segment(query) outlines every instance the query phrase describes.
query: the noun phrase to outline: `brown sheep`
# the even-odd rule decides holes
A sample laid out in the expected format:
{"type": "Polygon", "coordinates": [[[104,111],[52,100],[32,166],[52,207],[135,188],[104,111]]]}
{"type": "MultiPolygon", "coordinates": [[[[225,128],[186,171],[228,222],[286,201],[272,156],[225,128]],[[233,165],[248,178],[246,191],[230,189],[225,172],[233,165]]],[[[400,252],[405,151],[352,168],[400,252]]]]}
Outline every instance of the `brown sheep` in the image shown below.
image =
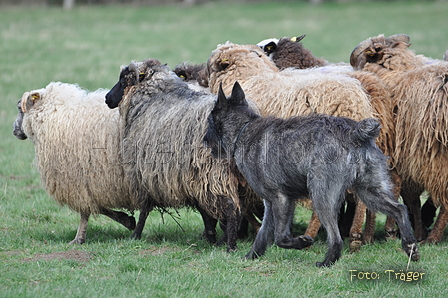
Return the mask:
{"type": "Polygon", "coordinates": [[[394,100],[394,106],[396,110],[396,149],[393,155],[396,167],[403,181],[402,196],[414,217],[415,233],[418,240],[425,239],[425,230],[422,224],[420,206],[420,194],[425,189],[429,191],[435,205],[441,207],[439,215],[432,231],[426,241],[432,243],[440,241],[444,230],[448,222],[447,208],[448,204],[448,194],[446,190],[446,178],[448,174],[444,169],[447,161],[446,152],[447,143],[445,138],[446,130],[445,107],[448,97],[447,79],[448,75],[448,63],[432,59],[419,55],[408,49],[410,39],[408,35],[398,34],[386,38],[382,35],[370,38],[362,42],[353,50],[350,61],[354,68],[373,72],[390,87],[394,100]]]}

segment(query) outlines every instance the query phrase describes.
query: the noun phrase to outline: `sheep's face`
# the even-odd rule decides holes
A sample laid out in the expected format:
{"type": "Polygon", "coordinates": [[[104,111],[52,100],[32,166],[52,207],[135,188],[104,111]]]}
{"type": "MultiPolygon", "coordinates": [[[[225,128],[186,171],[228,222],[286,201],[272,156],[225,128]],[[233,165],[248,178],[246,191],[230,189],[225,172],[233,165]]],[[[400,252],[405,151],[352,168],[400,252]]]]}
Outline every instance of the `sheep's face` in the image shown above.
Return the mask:
{"type": "Polygon", "coordinates": [[[252,61],[261,60],[265,57],[264,53],[259,47],[252,45],[238,45],[229,43],[219,47],[213,52],[209,60],[208,65],[210,71],[215,72],[221,72],[230,70],[239,67],[243,66],[248,62],[244,62],[248,60],[252,61]]]}
{"type": "Polygon", "coordinates": [[[404,34],[397,34],[385,38],[383,34],[376,37],[373,37],[361,42],[352,52],[350,58],[350,63],[355,70],[362,70],[366,63],[370,63],[383,64],[384,56],[387,58],[385,59],[390,58],[390,52],[402,52],[407,50],[410,44],[409,43],[410,37],[404,34]]]}
{"type": "Polygon", "coordinates": [[[18,114],[15,121],[13,125],[13,133],[18,139],[23,140],[27,139],[28,137],[24,131],[23,126],[23,121],[26,113],[27,113],[37,105],[41,100],[42,94],[38,92],[25,92],[20,100],[18,101],[17,106],[18,110],[18,114]]]}
{"type": "Polygon", "coordinates": [[[194,65],[190,65],[186,63],[181,63],[183,64],[178,64],[174,70],[173,70],[176,75],[185,81],[195,81],[199,77],[199,73],[203,70],[205,66],[204,64],[194,65]]]}
{"type": "Polygon", "coordinates": [[[19,100],[17,106],[18,110],[18,114],[15,121],[14,120],[13,129],[13,133],[19,140],[23,140],[27,139],[27,137],[23,130],[22,126],[23,122],[24,113],[21,108],[21,100],[19,100]]]}
{"type": "Polygon", "coordinates": [[[207,66],[209,74],[209,86],[212,93],[217,93],[219,88],[220,83],[222,83],[225,92],[229,92],[231,89],[235,81],[240,81],[242,84],[250,78],[269,72],[277,72],[279,71],[273,62],[258,46],[252,45],[239,45],[228,43],[218,47],[215,51],[213,51],[208,61],[207,66]]]}
{"type": "Polygon", "coordinates": [[[152,76],[154,72],[153,67],[161,65],[159,61],[155,59],[148,59],[141,62],[133,62],[129,65],[121,68],[119,80],[115,85],[106,95],[106,104],[112,109],[118,107],[119,103],[122,101],[123,97],[131,87],[136,86],[144,80],[146,80],[152,76]]]}
{"type": "Polygon", "coordinates": [[[125,93],[125,89],[131,86],[138,84],[139,80],[143,80],[145,74],[140,74],[135,72],[135,70],[131,70],[129,66],[127,66],[121,69],[119,80],[113,87],[106,95],[106,103],[110,109],[117,108],[125,93]]]}
{"type": "Polygon", "coordinates": [[[275,38],[270,38],[272,39],[266,39],[257,43],[257,47],[258,45],[266,54],[266,55],[270,56],[275,50],[279,41],[279,40],[275,38]]]}

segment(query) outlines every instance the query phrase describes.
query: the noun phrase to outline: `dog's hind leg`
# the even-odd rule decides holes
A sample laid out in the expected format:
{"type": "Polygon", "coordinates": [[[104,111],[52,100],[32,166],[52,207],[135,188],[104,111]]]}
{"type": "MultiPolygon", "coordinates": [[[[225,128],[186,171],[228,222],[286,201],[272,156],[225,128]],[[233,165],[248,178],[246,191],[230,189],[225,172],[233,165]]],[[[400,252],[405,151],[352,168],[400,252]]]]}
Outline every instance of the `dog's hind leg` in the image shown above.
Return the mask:
{"type": "Polygon", "coordinates": [[[417,261],[420,257],[414,235],[412,231],[411,223],[410,223],[406,206],[393,200],[391,192],[386,191],[381,191],[382,189],[381,185],[370,185],[367,187],[357,187],[355,191],[360,198],[362,199],[369,209],[377,211],[393,217],[398,225],[402,239],[402,247],[408,255],[413,261],[417,261]]]}
{"type": "MultiPolygon", "coordinates": [[[[315,264],[319,267],[329,267],[340,258],[343,245],[343,241],[340,235],[338,224],[338,209],[333,206],[326,205],[324,201],[323,204],[315,204],[315,209],[318,214],[320,220],[327,232],[327,239],[329,248],[327,252],[326,256],[323,262],[318,262],[315,264]]],[[[326,200],[321,198],[320,200],[326,200]]]]}
{"type": "Polygon", "coordinates": [[[245,257],[247,259],[253,259],[257,258],[265,253],[267,246],[272,244],[274,239],[274,222],[272,210],[272,206],[271,202],[264,200],[264,204],[265,206],[262,224],[260,229],[258,232],[254,242],[250,251],[245,257]]]}
{"type": "Polygon", "coordinates": [[[327,239],[329,248],[323,262],[318,262],[315,264],[319,267],[329,267],[340,258],[343,246],[343,242],[338,225],[338,215],[342,204],[345,198],[345,189],[337,189],[337,182],[333,183],[327,179],[318,179],[315,177],[308,180],[308,188],[310,192],[310,197],[312,198],[314,209],[317,213],[320,220],[327,232],[327,239]]]}

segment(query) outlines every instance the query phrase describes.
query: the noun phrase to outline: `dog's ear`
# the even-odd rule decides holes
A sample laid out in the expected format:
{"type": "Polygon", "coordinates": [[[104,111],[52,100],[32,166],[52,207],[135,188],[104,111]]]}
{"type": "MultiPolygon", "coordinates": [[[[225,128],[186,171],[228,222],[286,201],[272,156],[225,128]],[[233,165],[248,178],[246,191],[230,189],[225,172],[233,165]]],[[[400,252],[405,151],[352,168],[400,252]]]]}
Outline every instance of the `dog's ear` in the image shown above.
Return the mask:
{"type": "Polygon", "coordinates": [[[246,106],[248,105],[246,100],[245,99],[245,94],[242,88],[238,82],[237,80],[234,84],[232,91],[231,98],[231,103],[234,105],[239,105],[246,106]]]}

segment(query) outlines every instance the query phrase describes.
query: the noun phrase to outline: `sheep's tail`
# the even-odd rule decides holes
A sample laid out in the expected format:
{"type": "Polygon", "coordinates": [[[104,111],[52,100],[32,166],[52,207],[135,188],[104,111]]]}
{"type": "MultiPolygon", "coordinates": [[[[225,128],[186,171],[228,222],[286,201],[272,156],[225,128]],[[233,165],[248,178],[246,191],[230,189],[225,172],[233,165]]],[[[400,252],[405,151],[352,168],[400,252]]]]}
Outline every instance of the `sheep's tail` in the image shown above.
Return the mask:
{"type": "Polygon", "coordinates": [[[377,120],[372,118],[368,118],[358,122],[354,131],[353,137],[361,141],[365,141],[369,139],[370,138],[375,138],[379,136],[379,134],[381,127],[380,122],[377,120]]]}

